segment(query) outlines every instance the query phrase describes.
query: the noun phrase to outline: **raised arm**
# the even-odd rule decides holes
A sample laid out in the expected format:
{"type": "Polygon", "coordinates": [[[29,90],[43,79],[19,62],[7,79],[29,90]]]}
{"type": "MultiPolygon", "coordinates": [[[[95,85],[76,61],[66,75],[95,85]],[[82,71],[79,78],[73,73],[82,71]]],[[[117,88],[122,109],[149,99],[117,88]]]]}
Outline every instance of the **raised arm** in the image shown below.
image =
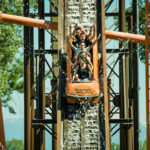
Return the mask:
{"type": "Polygon", "coordinates": [[[81,31],[86,35],[88,35],[88,34],[84,27],[82,25],[81,27],[81,31]]]}
{"type": "Polygon", "coordinates": [[[73,36],[75,36],[76,32],[77,24],[76,22],[73,32],[73,36]]]}
{"type": "Polygon", "coordinates": [[[91,41],[92,43],[92,41],[95,37],[95,25],[93,25],[93,35],[90,36],[89,39],[91,41]]]}
{"type": "Polygon", "coordinates": [[[101,34],[99,34],[98,38],[94,40],[94,42],[90,45],[88,49],[90,50],[96,43],[100,38],[101,34]]]}
{"type": "Polygon", "coordinates": [[[69,34],[71,37],[72,33],[71,32],[72,28],[72,24],[70,22],[69,24],[69,34]]]}
{"type": "Polygon", "coordinates": [[[90,38],[92,34],[92,26],[90,26],[90,28],[88,36],[90,38]]]}
{"type": "Polygon", "coordinates": [[[73,50],[74,51],[76,51],[77,48],[70,42],[69,37],[67,37],[69,44],[73,50]]]}
{"type": "Polygon", "coordinates": [[[93,67],[93,63],[92,65],[91,61],[89,57],[86,57],[86,59],[88,63],[91,67],[93,67]]]}

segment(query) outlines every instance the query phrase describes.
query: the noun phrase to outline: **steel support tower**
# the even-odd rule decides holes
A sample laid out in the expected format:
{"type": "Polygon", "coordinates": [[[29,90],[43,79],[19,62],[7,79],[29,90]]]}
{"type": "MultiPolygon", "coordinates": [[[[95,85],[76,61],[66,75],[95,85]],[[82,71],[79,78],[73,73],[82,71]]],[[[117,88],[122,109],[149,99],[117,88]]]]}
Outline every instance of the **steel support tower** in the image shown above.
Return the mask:
{"type": "MultiPolygon", "coordinates": [[[[24,139],[25,143],[25,149],[30,150],[45,150],[45,131],[52,135],[53,143],[53,149],[56,149],[57,130],[54,130],[55,126],[57,127],[57,111],[56,107],[57,101],[57,93],[56,95],[57,87],[57,78],[56,73],[50,64],[50,60],[47,60],[46,55],[58,55],[57,47],[56,49],[53,46],[49,49],[45,49],[45,39],[45,32],[47,32],[43,29],[38,29],[38,36],[35,35],[34,28],[30,27],[24,27],[24,79],[25,81],[24,86],[24,90],[25,108],[24,106],[25,114],[25,119],[24,123],[25,129],[24,133],[25,133],[24,139]],[[52,91],[48,93],[45,92],[45,83],[46,77],[51,73],[53,77],[52,91]],[[38,49],[34,49],[34,38],[38,38],[38,49]],[[48,70],[46,73],[45,70],[46,66],[48,66],[48,70]],[[45,118],[46,114],[50,117],[45,118]]],[[[24,0],[24,16],[29,17],[33,17],[31,18],[37,17],[40,19],[45,19],[45,17],[49,17],[49,18],[58,16],[57,6],[51,0],[49,5],[51,8],[49,8],[49,13],[46,13],[45,8],[45,1],[41,0],[38,0],[37,5],[38,3],[38,9],[37,7],[38,12],[34,14],[30,12],[30,0],[24,0]],[[51,10],[52,6],[55,10],[55,11],[51,10]]],[[[50,35],[51,39],[49,39],[49,42],[57,42],[56,36],[52,32],[47,30],[50,35]]],[[[54,61],[57,61],[58,59],[54,61]]]]}
{"type": "MultiPolygon", "coordinates": [[[[52,21],[56,21],[58,13],[59,13],[58,32],[50,32],[51,35],[52,49],[46,50],[45,47],[45,37],[43,28],[38,30],[38,49],[35,51],[33,39],[35,38],[33,27],[24,27],[24,76],[25,82],[24,86],[25,108],[25,149],[30,150],[36,149],[37,150],[45,150],[45,130],[51,134],[53,138],[53,149],[61,149],[62,133],[61,121],[63,121],[63,115],[62,105],[64,93],[64,80],[62,80],[64,77],[61,71],[62,67],[58,69],[57,63],[60,65],[62,57],[62,52],[65,48],[64,43],[66,29],[64,20],[66,16],[64,8],[67,7],[67,1],[50,1],[50,11],[47,15],[44,10],[45,3],[41,0],[38,0],[38,13],[34,14],[30,13],[30,4],[29,0],[24,0],[24,16],[37,17],[43,19],[50,16],[52,21]],[[45,80],[46,76],[45,69],[45,64],[49,65],[49,70],[53,75],[53,80],[51,81],[52,89],[51,93],[45,93],[45,80]],[[45,56],[47,54],[53,55],[53,63],[51,67],[45,56]],[[50,115],[52,119],[45,119],[45,113],[50,115]],[[58,42],[54,35],[58,34],[59,39],[58,42]],[[59,77],[57,76],[59,71],[59,77]],[[50,123],[53,126],[49,126],[50,123]],[[59,57],[58,54],[58,49],[59,51],[59,57]],[[36,73],[33,71],[36,70],[36,73]]],[[[139,146],[138,137],[139,137],[138,114],[138,54],[137,45],[133,44],[129,44],[128,48],[124,48],[124,42],[119,43],[118,49],[107,49],[105,30],[105,17],[113,16],[117,16],[119,21],[119,31],[125,31],[125,22],[128,22],[128,30],[137,34],[138,23],[137,16],[137,0],[133,0],[133,8],[131,13],[125,14],[125,0],[119,2],[119,12],[107,12],[113,3],[113,0],[111,0],[104,4],[103,0],[97,2],[97,16],[99,17],[97,23],[97,31],[102,34],[102,41],[99,43],[99,53],[102,53],[102,59],[101,63],[104,82],[103,85],[104,100],[105,122],[103,125],[105,125],[104,138],[105,140],[104,147],[102,145],[100,149],[104,148],[108,150],[111,148],[111,137],[118,132],[120,132],[120,146],[121,150],[138,150],[139,146]],[[111,85],[112,73],[118,78],[118,84],[119,90],[115,91],[114,87],[111,85]],[[117,55],[117,58],[112,66],[108,59],[110,53],[117,55]],[[119,118],[114,120],[113,115],[119,113],[119,118]],[[115,69],[117,63],[120,69],[117,72],[115,69]],[[110,69],[109,73],[107,72],[108,68],[110,69]],[[100,49],[103,47],[102,52],[100,49]],[[113,108],[111,107],[113,102],[113,108]]]]}
{"type": "MultiPolygon", "coordinates": [[[[139,111],[138,104],[138,48],[137,44],[128,44],[128,47],[126,47],[124,42],[120,41],[119,44],[118,49],[114,49],[106,48],[106,59],[107,69],[108,89],[109,107],[110,105],[109,112],[110,134],[110,140],[116,133],[120,132],[120,149],[123,150],[130,149],[139,150],[139,120],[138,109],[139,111]],[[118,120],[112,116],[119,114],[118,120]],[[113,77],[116,82],[112,86],[113,77]],[[113,55],[115,59],[111,59],[113,55]],[[117,91],[117,87],[120,89],[117,91]]],[[[116,17],[118,20],[118,26],[119,27],[115,26],[116,22],[112,22],[106,29],[110,30],[112,27],[114,31],[117,30],[125,32],[125,24],[128,23],[128,32],[137,34],[138,28],[138,0],[132,0],[132,10],[129,14],[125,12],[125,0],[119,0],[118,3],[119,8],[112,8],[114,1],[110,0],[105,5],[105,10],[106,22],[109,17],[117,16],[116,17]],[[112,11],[109,10],[110,7],[112,11]]],[[[109,48],[109,43],[111,43],[111,40],[107,40],[106,44],[109,48]]]]}

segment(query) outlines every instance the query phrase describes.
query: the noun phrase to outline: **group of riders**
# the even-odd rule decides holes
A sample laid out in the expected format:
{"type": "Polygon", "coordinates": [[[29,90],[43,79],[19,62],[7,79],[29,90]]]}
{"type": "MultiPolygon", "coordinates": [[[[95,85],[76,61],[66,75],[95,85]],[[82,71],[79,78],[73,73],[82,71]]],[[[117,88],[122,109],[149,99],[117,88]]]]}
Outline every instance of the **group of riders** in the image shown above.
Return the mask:
{"type": "MultiPolygon", "coordinates": [[[[72,49],[72,67],[73,81],[78,81],[79,79],[84,80],[82,79],[87,79],[92,80],[93,78],[93,72],[92,55],[92,49],[93,47],[100,38],[100,34],[97,39],[96,37],[95,39],[95,25],[91,26],[90,29],[89,33],[83,28],[85,27],[80,27],[76,24],[72,35],[74,38],[73,42],[70,41],[68,36],[68,41],[72,49]]],[[[71,26],[70,27],[71,29],[71,26]]]]}

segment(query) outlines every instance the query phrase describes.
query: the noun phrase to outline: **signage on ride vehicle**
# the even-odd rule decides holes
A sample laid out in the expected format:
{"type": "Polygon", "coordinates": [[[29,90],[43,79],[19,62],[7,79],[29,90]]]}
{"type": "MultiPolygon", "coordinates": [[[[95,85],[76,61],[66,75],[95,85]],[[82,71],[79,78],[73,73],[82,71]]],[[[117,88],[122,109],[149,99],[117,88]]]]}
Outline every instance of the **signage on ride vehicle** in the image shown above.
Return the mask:
{"type": "Polygon", "coordinates": [[[84,93],[88,93],[93,94],[93,90],[92,92],[91,89],[75,89],[75,93],[79,93],[77,94],[82,93],[83,94],[84,93]]]}

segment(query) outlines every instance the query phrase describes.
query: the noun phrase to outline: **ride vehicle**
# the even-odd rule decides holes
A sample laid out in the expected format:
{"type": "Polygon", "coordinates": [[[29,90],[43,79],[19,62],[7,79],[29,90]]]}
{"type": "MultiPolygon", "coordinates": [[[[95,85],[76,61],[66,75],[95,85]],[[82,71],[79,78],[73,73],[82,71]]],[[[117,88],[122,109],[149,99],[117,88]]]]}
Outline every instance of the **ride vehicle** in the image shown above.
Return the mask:
{"type": "MultiPolygon", "coordinates": [[[[83,79],[79,79],[79,81],[73,81],[73,77],[71,69],[72,67],[72,50],[70,45],[68,41],[67,44],[66,49],[67,55],[67,61],[66,70],[67,74],[66,83],[66,91],[67,103],[69,103],[73,104],[78,101],[80,102],[84,102],[90,99],[91,103],[98,103],[99,101],[100,92],[99,77],[98,52],[98,44],[96,43],[93,47],[91,55],[92,55],[93,71],[93,75],[92,80],[87,79],[81,80],[83,79]]],[[[70,42],[72,42],[72,38],[69,38],[70,42]]]]}

